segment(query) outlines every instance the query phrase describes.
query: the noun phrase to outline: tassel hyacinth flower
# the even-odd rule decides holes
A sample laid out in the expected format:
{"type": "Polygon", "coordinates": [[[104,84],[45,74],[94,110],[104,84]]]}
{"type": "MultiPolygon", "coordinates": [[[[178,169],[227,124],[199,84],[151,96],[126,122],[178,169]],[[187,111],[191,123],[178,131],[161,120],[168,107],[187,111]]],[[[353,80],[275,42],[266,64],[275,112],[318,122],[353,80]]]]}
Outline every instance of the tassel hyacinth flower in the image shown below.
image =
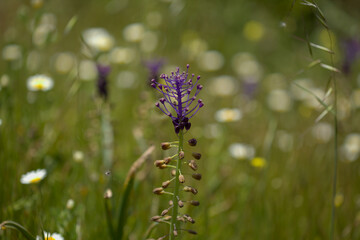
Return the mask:
{"type": "Polygon", "coordinates": [[[180,74],[180,70],[178,67],[176,73],[172,72],[170,76],[163,74],[159,77],[164,80],[165,84],[160,84],[154,79],[151,80],[151,86],[160,92],[163,96],[156,105],[163,113],[171,118],[177,135],[182,129],[190,130],[191,124],[189,121],[204,105],[201,99],[197,100],[197,96],[203,87],[202,85],[198,85],[198,83],[200,76],[197,77],[195,83],[194,83],[193,79],[195,75],[193,73],[189,79],[189,65],[187,65],[187,71],[180,74]],[[167,109],[171,109],[171,108],[175,110],[176,115],[174,115],[167,109]],[[191,97],[192,90],[196,90],[195,91],[191,97]],[[197,102],[197,103],[194,107],[194,103],[197,102]]]}
{"type": "MultiPolygon", "coordinates": [[[[169,224],[169,233],[157,239],[163,239],[167,238],[171,240],[178,236],[184,231],[193,234],[197,233],[192,230],[181,227],[185,223],[196,223],[188,214],[182,214],[180,210],[186,204],[193,206],[199,206],[199,202],[194,200],[184,200],[184,198],[198,193],[197,189],[188,185],[188,181],[182,172],[181,167],[186,165],[189,171],[196,172],[189,175],[193,179],[199,181],[201,178],[201,173],[196,173],[198,167],[196,162],[202,157],[200,153],[185,154],[184,149],[184,130],[188,131],[191,127],[190,119],[205,105],[201,99],[197,100],[197,97],[203,86],[198,84],[200,77],[199,75],[194,81],[195,74],[188,74],[189,66],[187,64],[187,71],[180,73],[179,67],[170,76],[163,74],[159,77],[165,82],[161,83],[154,79],[151,80],[151,86],[160,92],[163,96],[156,105],[164,114],[171,118],[178,141],[172,142],[166,142],[161,144],[161,148],[165,151],[174,147],[178,149],[177,154],[154,162],[155,166],[160,169],[170,169],[172,178],[163,182],[161,186],[154,189],[153,193],[159,195],[170,195],[171,199],[167,208],[162,211],[160,215],[152,217],[151,220],[156,222],[169,224]],[[168,185],[174,185],[168,188],[173,189],[172,193],[167,191],[168,185]]],[[[189,146],[195,147],[198,141],[193,138],[188,141],[189,146]]]]}

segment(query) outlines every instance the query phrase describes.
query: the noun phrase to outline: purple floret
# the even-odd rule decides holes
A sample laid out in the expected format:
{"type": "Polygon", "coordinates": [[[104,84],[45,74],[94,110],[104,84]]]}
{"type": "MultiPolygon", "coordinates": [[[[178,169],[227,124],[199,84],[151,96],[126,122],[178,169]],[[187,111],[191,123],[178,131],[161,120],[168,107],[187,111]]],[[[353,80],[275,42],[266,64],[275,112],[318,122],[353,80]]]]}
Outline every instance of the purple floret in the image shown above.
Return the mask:
{"type": "Polygon", "coordinates": [[[195,84],[193,81],[194,75],[193,73],[190,77],[188,72],[189,68],[189,65],[187,65],[187,71],[182,73],[181,74],[179,68],[177,68],[176,73],[172,72],[170,76],[163,74],[159,77],[165,81],[165,84],[160,84],[157,80],[153,79],[151,81],[151,86],[159,91],[163,96],[156,105],[163,113],[171,118],[174,126],[175,132],[178,133],[183,129],[190,130],[191,124],[189,121],[198,111],[204,104],[201,99],[197,100],[197,96],[203,87],[202,85],[198,85],[198,82],[201,76],[197,76],[195,84]],[[170,112],[171,108],[175,110],[176,115],[174,115],[170,112]],[[191,93],[194,88],[196,92],[191,93]]]}
{"type": "Polygon", "coordinates": [[[108,87],[107,89],[108,82],[107,78],[111,70],[112,69],[108,66],[106,66],[98,64],[97,67],[98,76],[97,83],[97,87],[99,96],[104,98],[106,100],[108,96],[108,87]]]}

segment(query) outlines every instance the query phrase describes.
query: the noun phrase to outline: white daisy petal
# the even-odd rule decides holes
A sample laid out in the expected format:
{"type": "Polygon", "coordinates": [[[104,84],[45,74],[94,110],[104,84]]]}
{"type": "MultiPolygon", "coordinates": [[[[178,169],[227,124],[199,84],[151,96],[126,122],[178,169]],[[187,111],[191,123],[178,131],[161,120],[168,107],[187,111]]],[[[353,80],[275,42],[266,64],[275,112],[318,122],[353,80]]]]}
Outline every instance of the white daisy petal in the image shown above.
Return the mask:
{"type": "Polygon", "coordinates": [[[20,181],[23,184],[31,184],[40,182],[43,178],[44,179],[47,173],[45,169],[37,169],[39,170],[32,171],[22,175],[20,181]]]}

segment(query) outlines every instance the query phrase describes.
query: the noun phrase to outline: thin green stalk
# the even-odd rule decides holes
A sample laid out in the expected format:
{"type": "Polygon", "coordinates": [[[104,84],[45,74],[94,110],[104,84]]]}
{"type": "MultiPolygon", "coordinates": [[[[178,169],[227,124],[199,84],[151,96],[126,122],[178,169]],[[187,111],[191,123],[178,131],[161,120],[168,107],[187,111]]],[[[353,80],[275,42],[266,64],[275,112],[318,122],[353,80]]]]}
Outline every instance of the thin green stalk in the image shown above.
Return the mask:
{"type": "MultiPolygon", "coordinates": [[[[174,228],[175,225],[176,230],[179,230],[179,226],[177,221],[178,211],[178,206],[177,204],[178,200],[180,183],[178,179],[179,179],[181,164],[180,158],[178,158],[176,169],[175,184],[174,190],[173,201],[174,206],[172,212],[172,216],[170,225],[169,240],[170,240],[174,239],[174,235],[173,233],[175,229],[174,228]]],[[[179,135],[178,133],[179,142],[178,153],[183,150],[183,130],[180,130],[179,135]]]]}
{"type": "Polygon", "coordinates": [[[113,161],[113,129],[111,123],[110,108],[108,104],[104,102],[104,106],[101,112],[101,120],[102,124],[101,127],[103,140],[102,138],[103,150],[103,164],[105,168],[106,169],[110,169],[112,165],[113,161]]]}

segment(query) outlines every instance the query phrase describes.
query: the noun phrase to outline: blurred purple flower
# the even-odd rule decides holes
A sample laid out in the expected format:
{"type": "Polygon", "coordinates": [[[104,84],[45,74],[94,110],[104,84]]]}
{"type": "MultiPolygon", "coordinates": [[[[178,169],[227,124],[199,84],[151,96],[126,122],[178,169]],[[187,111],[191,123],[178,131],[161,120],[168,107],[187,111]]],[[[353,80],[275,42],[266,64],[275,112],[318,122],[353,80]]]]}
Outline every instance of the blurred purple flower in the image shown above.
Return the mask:
{"type": "Polygon", "coordinates": [[[344,46],[345,57],[342,69],[345,74],[349,74],[351,69],[352,64],[359,58],[360,48],[360,43],[358,40],[354,39],[349,39],[345,41],[344,46]]]}
{"type": "Polygon", "coordinates": [[[243,85],[243,91],[244,95],[248,97],[250,99],[252,99],[256,93],[257,90],[259,85],[258,82],[244,82],[243,85]]]}
{"type": "Polygon", "coordinates": [[[149,81],[151,81],[153,79],[158,80],[158,75],[160,74],[160,70],[165,63],[166,62],[165,59],[161,58],[159,59],[155,59],[144,61],[143,62],[144,66],[148,69],[149,73],[149,81]]]}
{"type": "Polygon", "coordinates": [[[163,74],[159,77],[165,81],[165,84],[160,84],[154,79],[151,80],[151,86],[163,94],[163,98],[162,98],[155,104],[163,113],[171,118],[174,126],[175,132],[178,133],[185,128],[186,130],[190,130],[191,124],[189,121],[198,111],[198,110],[204,106],[204,104],[200,98],[195,106],[191,106],[193,102],[195,102],[197,96],[203,87],[202,85],[198,85],[198,83],[200,76],[197,77],[195,83],[193,83],[194,74],[193,73],[189,79],[189,63],[187,66],[187,71],[180,74],[179,68],[177,68],[176,73],[172,72],[170,76],[163,74]],[[169,109],[170,107],[174,109],[176,113],[176,116],[173,116],[169,109]],[[191,96],[191,92],[195,87],[196,89],[195,93],[191,96]]]}
{"type": "Polygon", "coordinates": [[[104,100],[107,100],[108,96],[108,82],[107,78],[111,70],[110,66],[108,66],[97,64],[97,71],[98,75],[97,84],[98,93],[100,97],[104,98],[104,100]]]}

